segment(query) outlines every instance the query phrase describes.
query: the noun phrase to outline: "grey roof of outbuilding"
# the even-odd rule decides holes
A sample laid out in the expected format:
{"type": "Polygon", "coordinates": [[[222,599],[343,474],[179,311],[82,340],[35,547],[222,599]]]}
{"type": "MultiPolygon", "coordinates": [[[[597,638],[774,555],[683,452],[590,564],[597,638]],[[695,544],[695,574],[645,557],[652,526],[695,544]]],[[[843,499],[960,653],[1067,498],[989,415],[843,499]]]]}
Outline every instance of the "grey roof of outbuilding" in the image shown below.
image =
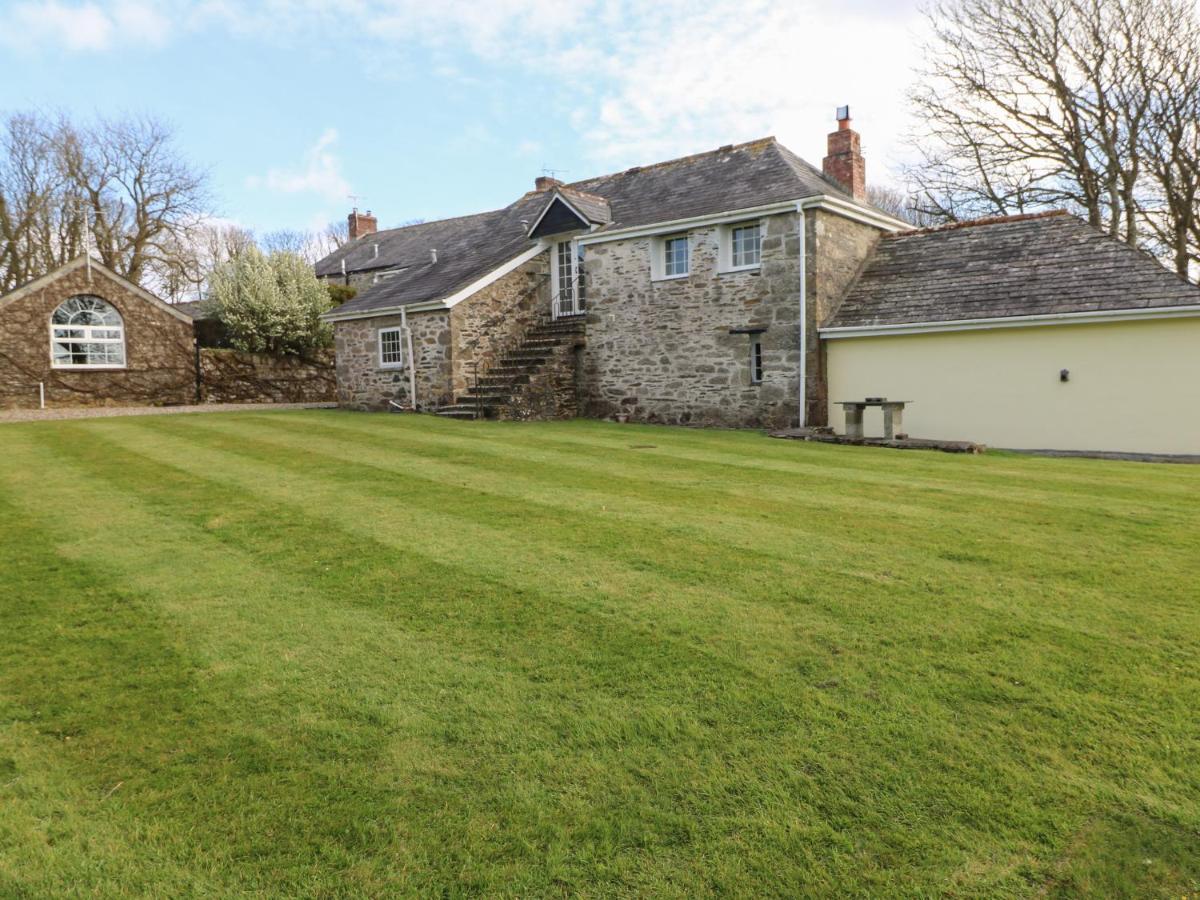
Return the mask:
{"type": "Polygon", "coordinates": [[[179,302],[172,304],[174,308],[183,312],[196,321],[217,318],[215,307],[209,300],[198,300],[194,301],[189,301],[179,302]]]}
{"type": "MultiPolygon", "coordinates": [[[[562,194],[577,203],[581,194],[596,198],[585,213],[607,223],[601,230],[622,229],[753,207],[823,194],[855,202],[840,186],[771,137],[561,186],[562,194]]],[[[317,262],[318,276],[339,276],[343,259],[349,272],[379,272],[380,280],[331,313],[338,316],[446,298],[533,246],[525,232],[554,197],[554,192],[529,192],[505,209],[382,231],[356,240],[317,262]],[[438,263],[430,262],[430,249],[438,250],[438,263]]]]}
{"type": "Polygon", "coordinates": [[[988,318],[1126,310],[1200,304],[1200,289],[1170,272],[1148,254],[1116,240],[1068,213],[1057,212],[983,220],[940,228],[883,235],[874,252],[826,328],[932,323],[988,318]]]}

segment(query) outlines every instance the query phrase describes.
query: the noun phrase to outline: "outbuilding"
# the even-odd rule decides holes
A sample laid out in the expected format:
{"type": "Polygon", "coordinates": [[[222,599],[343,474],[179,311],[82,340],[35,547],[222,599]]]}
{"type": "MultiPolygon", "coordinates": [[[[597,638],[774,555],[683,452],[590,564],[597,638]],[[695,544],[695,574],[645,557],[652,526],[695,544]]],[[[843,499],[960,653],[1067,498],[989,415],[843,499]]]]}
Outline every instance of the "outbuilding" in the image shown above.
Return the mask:
{"type": "Polygon", "coordinates": [[[0,407],[33,408],[40,406],[168,405],[192,402],[197,388],[192,318],[96,261],[82,256],[0,298],[0,407]]]}
{"type": "Polygon", "coordinates": [[[904,429],[914,437],[970,440],[1001,448],[1173,454],[1200,454],[1200,289],[1168,271],[1149,255],[1115,240],[1065,212],[988,220],[884,236],[834,314],[820,330],[827,366],[830,423],[841,430],[840,401],[879,397],[908,401],[904,429]]]}

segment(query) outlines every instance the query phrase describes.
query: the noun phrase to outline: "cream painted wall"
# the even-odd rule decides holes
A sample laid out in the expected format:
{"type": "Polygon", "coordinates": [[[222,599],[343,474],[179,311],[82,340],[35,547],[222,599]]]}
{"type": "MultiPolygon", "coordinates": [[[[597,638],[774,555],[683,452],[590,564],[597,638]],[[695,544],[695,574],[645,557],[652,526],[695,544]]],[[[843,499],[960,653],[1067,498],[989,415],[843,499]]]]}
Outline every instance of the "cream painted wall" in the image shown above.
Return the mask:
{"type": "MultiPolygon", "coordinates": [[[[831,423],[840,434],[844,429],[844,412],[833,401],[877,396],[914,401],[905,411],[905,431],[913,437],[970,440],[998,448],[1091,450],[1200,455],[1200,317],[1151,321],[1029,327],[913,335],[827,340],[831,423]],[[1060,382],[1059,372],[1068,368],[1070,381],[1060,382]]],[[[881,413],[869,409],[865,424],[867,436],[882,434],[881,413]]]]}

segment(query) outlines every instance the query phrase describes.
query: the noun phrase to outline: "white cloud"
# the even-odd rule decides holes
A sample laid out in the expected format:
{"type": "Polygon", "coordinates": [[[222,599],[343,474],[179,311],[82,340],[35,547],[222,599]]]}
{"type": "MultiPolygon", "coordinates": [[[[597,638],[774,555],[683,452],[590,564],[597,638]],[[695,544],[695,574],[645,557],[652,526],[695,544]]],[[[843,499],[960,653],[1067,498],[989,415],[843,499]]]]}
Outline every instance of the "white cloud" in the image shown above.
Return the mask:
{"type": "MultiPolygon", "coordinates": [[[[782,4],[760,0],[717,0],[699,8],[686,0],[660,0],[653,17],[661,26],[651,29],[649,20],[628,20],[598,83],[601,88],[591,106],[577,110],[575,117],[598,168],[649,162],[771,134],[817,165],[824,154],[824,135],[832,129],[835,106],[850,102],[875,181],[882,180],[901,154],[899,139],[908,122],[903,93],[915,60],[915,31],[921,26],[914,8],[900,4],[885,6],[865,0],[849,7],[809,2],[782,4]]],[[[599,70],[593,61],[572,76],[582,81],[592,80],[599,70]]],[[[578,48],[569,47],[557,61],[565,69],[578,48]]]]}
{"type": "Polygon", "coordinates": [[[305,154],[300,166],[296,168],[272,168],[263,176],[251,176],[246,179],[246,186],[252,189],[264,189],[289,194],[313,194],[326,200],[344,203],[351,190],[350,184],[341,173],[340,161],[331,149],[338,139],[337,129],[329,128],[324,131],[313,146],[305,154]]]}
{"type": "Polygon", "coordinates": [[[170,30],[170,21],[154,4],[137,0],[118,0],[108,3],[89,2],[73,3],[58,0],[31,0],[14,5],[7,13],[0,12],[0,41],[16,48],[28,51],[45,47],[69,51],[107,51],[120,44],[136,43],[160,45],[167,40],[170,30]]]}
{"type": "MultiPolygon", "coordinates": [[[[433,51],[433,71],[449,85],[474,87],[486,80],[470,69],[478,61],[519,78],[535,79],[553,98],[547,113],[569,122],[584,137],[593,171],[653,161],[773,133],[807,159],[819,163],[835,105],[851,103],[874,181],[902,156],[899,138],[909,125],[903,93],[918,52],[918,0],[846,0],[838,5],[814,0],[706,0],[658,0],[652,5],[636,0],[443,0],[160,0],[22,0],[7,13],[0,12],[0,39],[77,50],[106,50],[131,41],[160,44],[188,32],[218,30],[250,40],[322,41],[332,32],[356,35],[363,48],[359,64],[377,78],[414,64],[413,44],[433,51]]],[[[257,180],[260,186],[287,192],[307,191],[339,199],[348,191],[325,135],[297,170],[276,169],[257,180]]],[[[533,132],[517,151],[534,155],[540,136],[533,132]]]]}

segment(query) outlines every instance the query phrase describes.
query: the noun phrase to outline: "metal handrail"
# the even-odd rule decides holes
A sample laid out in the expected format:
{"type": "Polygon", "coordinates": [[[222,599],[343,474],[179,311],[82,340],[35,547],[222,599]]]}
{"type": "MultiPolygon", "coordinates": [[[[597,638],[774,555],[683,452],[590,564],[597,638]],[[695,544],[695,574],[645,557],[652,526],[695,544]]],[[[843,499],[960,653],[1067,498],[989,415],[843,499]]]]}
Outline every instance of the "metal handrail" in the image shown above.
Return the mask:
{"type": "Polygon", "coordinates": [[[584,276],[581,272],[573,278],[552,297],[551,304],[551,320],[556,320],[562,316],[562,299],[569,293],[572,298],[575,309],[571,314],[576,315],[582,314],[582,310],[579,309],[577,287],[583,283],[584,276]]]}

